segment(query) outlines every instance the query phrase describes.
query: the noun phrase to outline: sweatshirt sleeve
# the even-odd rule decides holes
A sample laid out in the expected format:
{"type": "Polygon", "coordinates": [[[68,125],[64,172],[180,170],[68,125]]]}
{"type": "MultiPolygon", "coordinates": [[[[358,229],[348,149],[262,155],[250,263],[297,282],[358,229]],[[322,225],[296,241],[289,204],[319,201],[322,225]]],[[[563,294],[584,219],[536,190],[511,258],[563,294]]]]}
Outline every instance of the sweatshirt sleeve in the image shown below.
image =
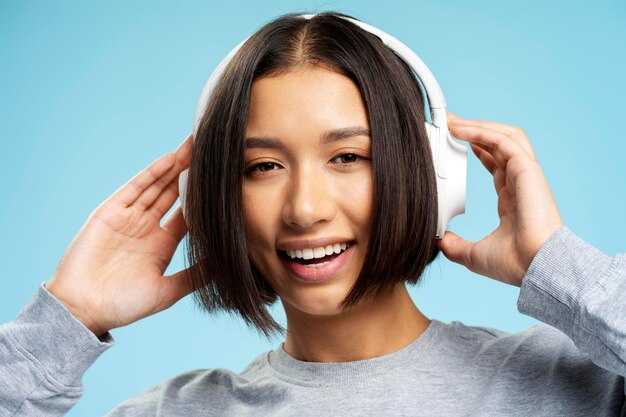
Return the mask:
{"type": "Polygon", "coordinates": [[[552,234],[533,259],[522,283],[517,305],[519,311],[558,329],[570,337],[579,350],[589,355],[590,359],[597,365],[621,376],[626,376],[626,252],[612,257],[608,256],[575,235],[568,227],[564,226],[552,234]]]}
{"type": "Polygon", "coordinates": [[[98,338],[72,315],[41,283],[35,295],[13,321],[0,325],[0,417],[64,416],[83,394],[82,376],[91,365],[105,350],[114,345],[114,340],[108,332],[98,338]]]}

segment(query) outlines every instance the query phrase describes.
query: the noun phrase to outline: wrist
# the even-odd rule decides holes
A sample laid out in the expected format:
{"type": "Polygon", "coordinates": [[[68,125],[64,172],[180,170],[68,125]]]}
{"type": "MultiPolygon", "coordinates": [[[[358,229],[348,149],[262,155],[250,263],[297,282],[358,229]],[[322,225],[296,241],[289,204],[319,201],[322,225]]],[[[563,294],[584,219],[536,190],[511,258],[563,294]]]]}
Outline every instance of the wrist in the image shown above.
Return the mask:
{"type": "Polygon", "coordinates": [[[100,338],[104,334],[108,332],[108,329],[105,329],[95,323],[88,315],[83,313],[82,310],[78,308],[67,300],[56,287],[49,282],[46,282],[43,287],[60,303],[71,313],[73,317],[94,334],[96,337],[100,338]]]}

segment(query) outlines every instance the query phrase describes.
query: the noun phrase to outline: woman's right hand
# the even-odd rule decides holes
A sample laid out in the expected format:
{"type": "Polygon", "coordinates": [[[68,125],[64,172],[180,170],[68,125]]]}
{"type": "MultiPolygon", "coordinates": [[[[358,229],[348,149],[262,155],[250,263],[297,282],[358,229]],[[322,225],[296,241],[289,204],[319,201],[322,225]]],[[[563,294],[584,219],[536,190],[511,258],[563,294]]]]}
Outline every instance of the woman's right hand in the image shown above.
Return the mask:
{"type": "Polygon", "coordinates": [[[71,313],[98,337],[114,328],[124,326],[168,308],[192,291],[186,269],[169,276],[162,276],[187,230],[180,206],[175,209],[161,226],[160,221],[178,198],[178,177],[181,171],[189,166],[193,141],[190,135],[176,151],[163,155],[121,187],[91,213],[88,219],[67,249],[52,276],[45,285],[48,291],[69,309],[71,313]]]}

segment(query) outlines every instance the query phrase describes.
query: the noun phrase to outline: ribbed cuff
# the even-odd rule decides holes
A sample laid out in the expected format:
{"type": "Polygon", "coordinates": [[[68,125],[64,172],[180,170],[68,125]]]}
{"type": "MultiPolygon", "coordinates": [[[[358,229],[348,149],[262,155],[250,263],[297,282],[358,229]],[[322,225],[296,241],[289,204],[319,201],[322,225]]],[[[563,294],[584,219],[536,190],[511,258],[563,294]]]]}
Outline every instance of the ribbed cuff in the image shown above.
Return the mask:
{"type": "Polygon", "coordinates": [[[581,307],[586,296],[597,288],[599,283],[611,268],[615,258],[609,257],[581,239],[567,227],[565,225],[551,235],[541,248],[532,261],[522,283],[517,305],[518,311],[559,329],[571,337],[575,337],[575,331],[578,327],[581,307]]]}
{"type": "Polygon", "coordinates": [[[10,329],[9,334],[21,352],[41,369],[66,386],[79,386],[83,375],[86,371],[101,354],[115,344],[113,337],[108,332],[98,338],[71,314],[67,308],[50,293],[41,283],[35,295],[14,320],[10,329]]]}

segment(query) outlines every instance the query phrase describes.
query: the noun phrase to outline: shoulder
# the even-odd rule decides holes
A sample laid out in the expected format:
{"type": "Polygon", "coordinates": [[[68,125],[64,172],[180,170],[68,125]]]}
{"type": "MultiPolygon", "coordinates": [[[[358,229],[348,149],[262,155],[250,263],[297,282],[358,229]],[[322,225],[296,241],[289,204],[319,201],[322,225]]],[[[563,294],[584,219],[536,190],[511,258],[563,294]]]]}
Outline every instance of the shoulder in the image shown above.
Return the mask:
{"type": "Polygon", "coordinates": [[[489,327],[479,326],[469,326],[456,321],[444,325],[444,336],[441,341],[441,347],[459,370],[464,370],[472,374],[481,374],[506,380],[518,381],[523,380],[555,384],[572,385],[585,380],[588,388],[594,384],[600,389],[608,383],[617,383],[621,377],[594,364],[588,354],[580,350],[569,337],[559,330],[544,323],[540,323],[520,332],[511,333],[489,327]]]}
{"type": "Polygon", "coordinates": [[[241,374],[223,368],[197,369],[182,373],[153,385],[144,391],[118,404],[106,417],[114,417],[132,415],[143,415],[166,416],[174,412],[178,415],[193,415],[202,410],[217,409],[226,402],[236,388],[253,382],[263,370],[263,364],[267,353],[259,355],[241,374]]]}
{"type": "Polygon", "coordinates": [[[547,341],[575,348],[575,346],[569,337],[556,328],[543,323],[539,323],[520,332],[509,332],[486,326],[477,326],[467,325],[458,321],[453,321],[448,324],[444,324],[449,339],[453,340],[461,345],[474,346],[479,345],[499,347],[504,347],[512,344],[517,345],[521,342],[529,346],[545,346],[547,341]]]}
{"type": "Polygon", "coordinates": [[[506,360],[524,360],[524,358],[531,358],[535,361],[542,357],[574,357],[584,362],[589,361],[588,355],[582,352],[577,348],[569,337],[554,327],[541,323],[519,332],[513,333],[486,326],[470,326],[458,321],[454,321],[444,325],[445,336],[442,340],[442,344],[450,349],[463,354],[475,360],[479,359],[499,361],[506,360]]]}

